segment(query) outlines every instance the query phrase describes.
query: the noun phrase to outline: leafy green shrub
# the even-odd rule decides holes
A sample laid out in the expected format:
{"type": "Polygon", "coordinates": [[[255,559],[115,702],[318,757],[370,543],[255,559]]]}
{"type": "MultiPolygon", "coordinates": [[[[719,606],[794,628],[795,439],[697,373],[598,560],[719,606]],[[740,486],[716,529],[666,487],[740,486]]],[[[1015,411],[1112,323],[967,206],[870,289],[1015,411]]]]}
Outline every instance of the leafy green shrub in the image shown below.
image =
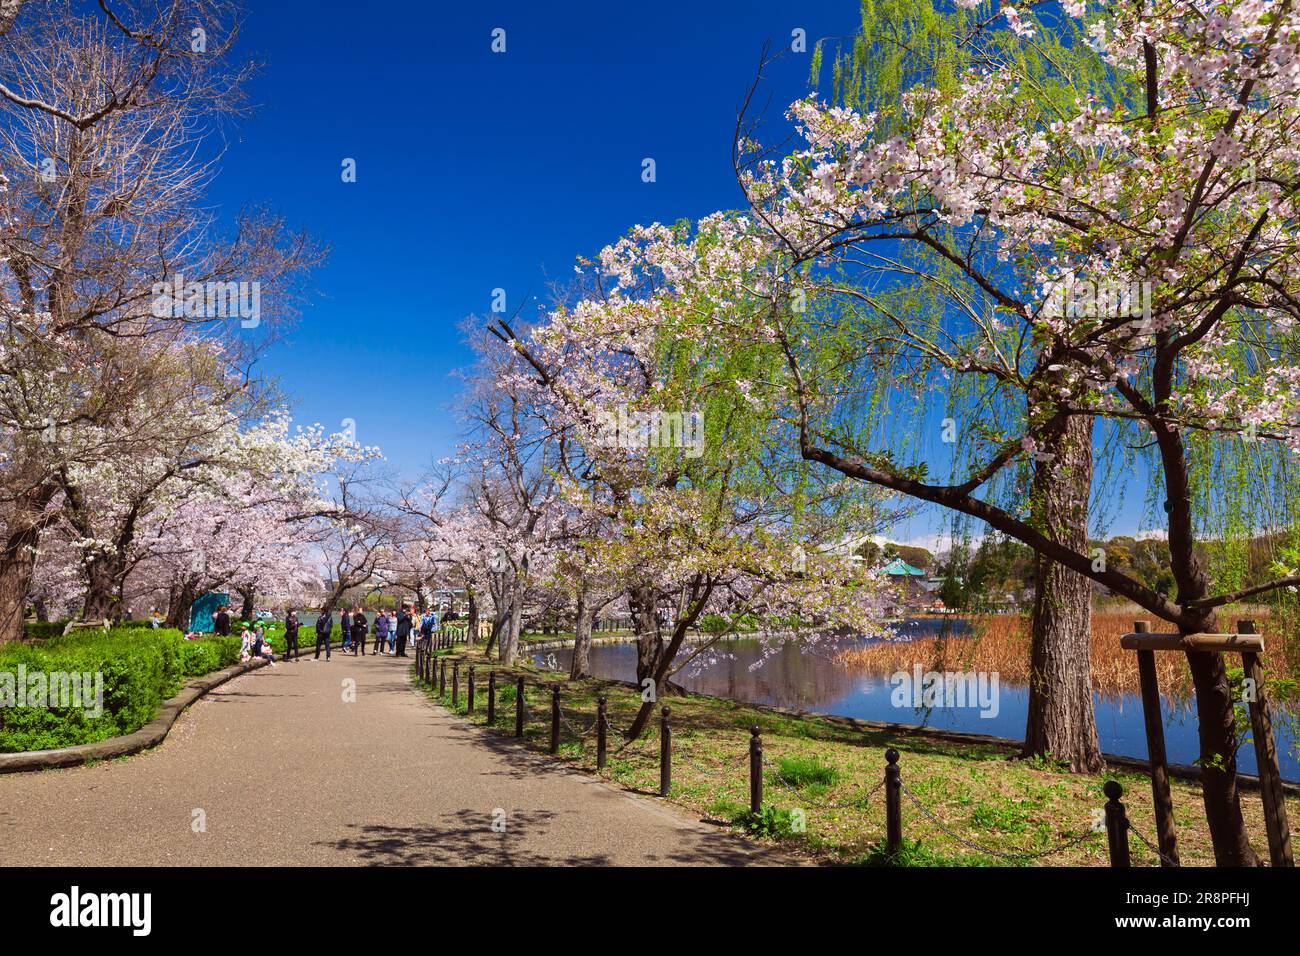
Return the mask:
{"type": "Polygon", "coordinates": [[[46,640],[61,635],[67,623],[66,619],[65,620],[42,622],[38,621],[26,623],[26,635],[28,640],[46,640]]]}
{"type": "Polygon", "coordinates": [[[222,638],[187,641],[178,630],[128,627],[97,631],[79,631],[35,644],[12,644],[0,649],[0,748],[0,752],[17,752],[62,747],[102,740],[134,732],[154,718],[163,702],[178,693],[184,680],[227,666],[238,659],[239,638],[222,638]],[[36,674],[90,674],[93,692],[94,675],[102,675],[102,712],[96,715],[94,706],[18,706],[7,695],[16,690],[20,664],[29,678],[36,674]]]}
{"type": "Polygon", "coordinates": [[[733,823],[757,835],[778,839],[792,838],[800,831],[795,830],[794,814],[791,810],[778,808],[770,804],[764,804],[758,814],[747,809],[733,819],[733,823]]]}
{"type": "Polygon", "coordinates": [[[241,638],[234,636],[221,637],[214,636],[184,642],[182,646],[184,675],[186,678],[201,676],[237,663],[240,656],[241,638]]]}

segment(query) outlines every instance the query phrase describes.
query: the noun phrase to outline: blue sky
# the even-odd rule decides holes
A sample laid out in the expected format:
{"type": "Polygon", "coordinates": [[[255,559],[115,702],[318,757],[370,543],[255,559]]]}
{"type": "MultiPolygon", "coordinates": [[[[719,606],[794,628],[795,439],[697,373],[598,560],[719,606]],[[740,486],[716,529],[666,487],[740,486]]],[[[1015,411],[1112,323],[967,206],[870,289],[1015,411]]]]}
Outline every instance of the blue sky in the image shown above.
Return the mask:
{"type": "MultiPolygon", "coordinates": [[[[266,354],[261,371],[279,378],[299,421],[337,428],[351,418],[361,443],[380,446],[394,469],[410,476],[453,450],[462,426],[451,409],[460,387],[454,373],[471,361],[458,326],[467,315],[488,313],[494,288],[505,288],[510,312],[527,297],[546,300],[548,281],[569,279],[577,254],[592,254],[636,223],[694,217],[741,204],[729,159],[736,112],[753,79],[764,41],[788,50],[792,30],[802,28],[809,39],[851,36],[858,24],[855,0],[696,2],[447,5],[409,0],[371,7],[300,0],[251,3],[240,46],[265,67],[249,89],[258,110],[233,131],[212,198],[227,212],[264,201],[331,251],[312,281],[316,292],[289,337],[266,354]],[[343,159],[356,159],[357,182],[342,182],[343,159]],[[655,159],[657,182],[642,182],[642,160],[655,159]],[[505,29],[506,53],[492,53],[492,31],[505,29]]],[[[784,105],[806,92],[811,53],[787,53],[769,69],[759,102],[775,126],[764,139],[778,138],[784,105]]],[[[933,516],[921,516],[890,533],[899,540],[923,539],[937,529],[933,516]]]]}
{"type": "MultiPolygon", "coordinates": [[[[853,0],[794,5],[788,2],[620,4],[587,2],[562,5],[395,3],[372,7],[282,0],[251,4],[242,46],[266,66],[250,90],[259,110],[232,135],[214,196],[225,211],[264,200],[332,250],[312,282],[318,291],[289,339],[265,356],[263,371],[280,377],[300,420],[334,426],[354,418],[359,441],[380,446],[395,467],[409,473],[452,450],[459,425],[447,412],[459,386],[451,373],[469,361],[457,326],[466,316],[489,311],[493,288],[505,288],[511,312],[525,295],[547,297],[547,280],[571,278],[576,255],[594,253],[638,222],[696,217],[740,202],[728,152],[737,109],[752,79],[764,40],[788,46],[792,28],[803,27],[810,37],[851,34],[858,19],[853,0]],[[357,183],[343,183],[340,174],[344,157],[357,160],[357,183]],[[506,29],[506,53],[491,53],[491,32],[506,29]],[[641,182],[642,159],[656,161],[657,182],[641,182]]],[[[809,56],[788,56],[771,73],[772,114],[806,89],[809,56]]]]}

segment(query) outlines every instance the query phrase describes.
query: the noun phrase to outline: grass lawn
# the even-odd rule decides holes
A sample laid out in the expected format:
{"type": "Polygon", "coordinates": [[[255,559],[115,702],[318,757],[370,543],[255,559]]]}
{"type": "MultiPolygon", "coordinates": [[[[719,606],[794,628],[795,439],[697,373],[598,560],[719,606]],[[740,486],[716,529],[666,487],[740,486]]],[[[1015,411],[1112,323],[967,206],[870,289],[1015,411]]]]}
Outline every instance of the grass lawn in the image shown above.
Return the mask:
{"type": "MultiPolygon", "coordinates": [[[[758,840],[775,841],[825,863],[882,863],[885,826],[883,780],[886,748],[899,749],[902,781],[931,819],[904,792],[902,813],[906,849],[897,863],[930,866],[1058,865],[1109,866],[1104,831],[1090,832],[1106,800],[1100,790],[1105,779],[1119,780],[1134,828],[1154,843],[1155,828],[1148,777],[1126,773],[1091,776],[1065,773],[1049,762],[1016,760],[1004,749],[857,728],[821,718],[787,715],[732,701],[690,696],[667,698],[673,730],[673,785],[668,799],[705,818],[748,830],[758,840]],[[748,753],[751,725],[760,726],[765,755],[764,814],[755,820],[748,815],[748,753]],[[1040,860],[1031,855],[1074,841],[1074,845],[1040,860]],[[1008,860],[971,847],[967,843],[1003,854],[1028,854],[1008,860]]],[[[496,730],[512,735],[515,717],[514,678],[521,674],[533,682],[561,680],[562,721],[559,760],[596,773],[596,697],[605,693],[611,726],[629,728],[641,697],[626,685],[596,680],[568,682],[563,675],[526,665],[506,669],[484,660],[480,651],[457,648],[440,655],[461,660],[459,713],[466,714],[466,667],[476,665],[477,708],[468,719],[485,725],[487,674],[497,670],[496,730]]],[[[611,731],[604,777],[635,791],[659,792],[659,712],[639,741],[619,749],[620,739],[611,731]]],[[[1198,784],[1174,780],[1173,796],[1182,865],[1214,865],[1198,784]]],[[[549,746],[550,690],[529,685],[524,746],[543,753],[549,746]]],[[[1254,846],[1267,859],[1267,843],[1258,793],[1245,792],[1242,799],[1254,846]]],[[[1159,865],[1156,855],[1134,838],[1130,840],[1133,866],[1159,865]]],[[[1300,818],[1300,799],[1287,799],[1292,829],[1300,818]]],[[[451,706],[451,663],[444,705],[451,706]]]]}

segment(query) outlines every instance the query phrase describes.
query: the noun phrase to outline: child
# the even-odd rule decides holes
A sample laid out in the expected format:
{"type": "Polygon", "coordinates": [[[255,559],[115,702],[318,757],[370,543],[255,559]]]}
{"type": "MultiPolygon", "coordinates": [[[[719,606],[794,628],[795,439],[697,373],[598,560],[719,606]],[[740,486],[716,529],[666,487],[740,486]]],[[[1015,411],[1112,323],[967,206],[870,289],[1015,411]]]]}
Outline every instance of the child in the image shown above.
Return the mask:
{"type": "Polygon", "coordinates": [[[252,657],[253,640],[253,636],[249,628],[248,622],[241,622],[242,631],[241,638],[241,649],[240,656],[241,662],[246,662],[252,657]]]}

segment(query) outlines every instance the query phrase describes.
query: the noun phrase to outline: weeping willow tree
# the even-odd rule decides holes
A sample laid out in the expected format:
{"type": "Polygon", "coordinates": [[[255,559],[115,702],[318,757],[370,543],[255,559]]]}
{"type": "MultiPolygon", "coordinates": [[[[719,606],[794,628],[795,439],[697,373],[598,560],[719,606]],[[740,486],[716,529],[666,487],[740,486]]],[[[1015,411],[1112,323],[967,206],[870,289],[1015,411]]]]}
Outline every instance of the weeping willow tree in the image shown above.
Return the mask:
{"type": "MultiPolygon", "coordinates": [[[[863,0],[858,34],[829,52],[824,41],[814,47],[811,80],[817,85],[829,57],[833,100],[862,114],[876,114],[876,133],[882,141],[896,133],[906,92],[917,86],[951,90],[969,70],[986,67],[1015,72],[1022,82],[1007,94],[1032,107],[1044,124],[1068,116],[1076,99],[1123,83],[1083,40],[1082,26],[1070,18],[1052,18],[1029,44],[1006,28],[996,28],[988,9],[937,8],[930,0],[863,0]]],[[[937,468],[946,462],[952,475],[966,473],[978,440],[996,434],[1019,434],[1026,420],[1050,421],[1036,437],[1038,464],[999,475],[986,491],[1052,539],[1080,552],[1088,551],[1090,502],[1098,449],[1115,449],[1116,443],[1101,440],[1089,415],[1054,418],[1009,398],[994,378],[964,375],[944,379],[943,360],[920,373],[936,377],[936,387],[926,398],[941,403],[947,449],[936,449],[928,460],[937,468]]],[[[1090,655],[1092,586],[1084,577],[1039,554],[1035,557],[1030,690],[1023,754],[1064,760],[1076,771],[1097,771],[1104,767],[1093,710],[1090,655]]],[[[860,262],[863,277],[878,289],[883,273],[910,287],[917,276],[928,276],[927,288],[865,294],[859,336],[888,335],[901,321],[912,324],[912,337],[940,347],[972,332],[960,330],[964,312],[992,313],[998,304],[982,290],[971,287],[957,268],[932,251],[911,250],[860,262]]],[[[899,422],[897,408],[880,405],[895,440],[910,441],[915,424],[899,422]]],[[[1002,270],[988,260],[980,266],[995,279],[1002,270]]],[[[1034,349],[1023,351],[1024,363],[1033,362],[1034,349]]],[[[969,524],[958,517],[955,525],[969,534],[969,524]]]]}

